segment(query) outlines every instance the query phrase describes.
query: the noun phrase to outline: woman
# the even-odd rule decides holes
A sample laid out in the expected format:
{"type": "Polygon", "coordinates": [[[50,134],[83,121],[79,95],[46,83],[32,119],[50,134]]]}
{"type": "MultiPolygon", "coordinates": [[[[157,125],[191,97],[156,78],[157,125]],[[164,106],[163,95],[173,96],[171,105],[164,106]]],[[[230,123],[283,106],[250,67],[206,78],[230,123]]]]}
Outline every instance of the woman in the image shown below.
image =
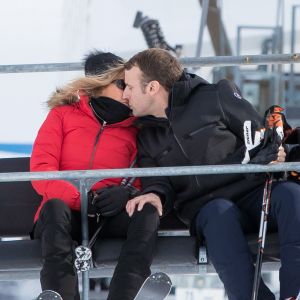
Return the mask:
{"type": "MultiPolygon", "coordinates": [[[[30,165],[32,171],[83,170],[90,169],[129,168],[135,160],[136,152],[136,139],[137,129],[133,125],[134,118],[129,116],[131,111],[122,97],[124,86],[124,69],[118,57],[110,54],[103,64],[102,73],[97,76],[93,76],[77,79],[54,93],[48,102],[50,111],[39,131],[34,144],[30,165]]],[[[74,241],[80,242],[80,194],[76,187],[64,180],[53,180],[49,181],[33,181],[32,184],[36,191],[43,196],[42,202],[36,213],[35,218],[34,238],[41,239],[42,253],[44,261],[41,273],[41,282],[42,290],[52,290],[60,294],[64,300],[79,299],[77,279],[73,257],[74,241]]],[[[150,231],[155,235],[158,224],[158,217],[154,208],[147,208],[130,219],[124,208],[131,195],[131,190],[127,189],[122,178],[112,178],[99,181],[92,187],[92,191],[98,191],[89,206],[88,213],[92,216],[98,213],[109,218],[102,230],[108,234],[112,232],[120,236],[129,236],[124,246],[111,284],[111,288],[108,299],[118,299],[120,293],[125,295],[122,299],[132,299],[144,280],[150,274],[150,265],[152,261],[152,251],[148,251],[154,247],[155,238],[149,234],[149,224],[145,224],[145,216],[150,215],[151,219],[150,231]],[[144,256],[143,252],[147,251],[149,257],[143,265],[134,263],[134,259],[128,258],[128,253],[140,243],[146,244],[134,254],[144,256]],[[136,226],[144,228],[147,234],[137,237],[135,233],[131,232],[136,226]]],[[[89,224],[91,234],[97,227],[97,218],[90,217],[89,224]]],[[[136,180],[133,185],[139,189],[139,181],[136,180]]]]}

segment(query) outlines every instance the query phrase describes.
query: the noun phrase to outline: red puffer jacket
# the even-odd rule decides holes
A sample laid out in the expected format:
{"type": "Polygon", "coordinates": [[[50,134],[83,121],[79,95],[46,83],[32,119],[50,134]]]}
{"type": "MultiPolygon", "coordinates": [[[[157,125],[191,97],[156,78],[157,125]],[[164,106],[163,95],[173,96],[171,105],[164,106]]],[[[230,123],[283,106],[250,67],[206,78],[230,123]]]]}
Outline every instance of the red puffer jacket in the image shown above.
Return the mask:
{"type": "MultiPolygon", "coordinates": [[[[80,96],[80,100],[75,103],[64,105],[59,104],[50,111],[39,131],[33,146],[33,150],[30,162],[30,171],[39,171],[76,170],[99,169],[128,168],[134,160],[137,153],[136,142],[137,128],[131,126],[135,118],[130,118],[118,123],[110,125],[102,126],[95,117],[89,105],[89,98],[86,96],[80,96]]],[[[80,210],[80,194],[77,188],[67,181],[61,180],[53,180],[49,181],[32,181],[33,188],[44,198],[35,215],[34,222],[38,218],[40,210],[45,202],[50,199],[57,198],[63,200],[71,209],[80,210]]],[[[96,183],[92,189],[96,190],[103,187],[111,185],[119,185],[123,178],[113,178],[111,179],[105,179],[96,183]]],[[[134,185],[140,189],[140,183],[137,179],[134,185]]]]}

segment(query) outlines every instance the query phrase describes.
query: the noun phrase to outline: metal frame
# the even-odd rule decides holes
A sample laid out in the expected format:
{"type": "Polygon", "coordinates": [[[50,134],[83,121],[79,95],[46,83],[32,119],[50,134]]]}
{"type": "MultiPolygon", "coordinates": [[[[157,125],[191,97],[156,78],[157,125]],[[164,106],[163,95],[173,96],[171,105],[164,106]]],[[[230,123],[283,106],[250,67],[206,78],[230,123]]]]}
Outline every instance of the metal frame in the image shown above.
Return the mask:
{"type": "MultiPolygon", "coordinates": [[[[261,55],[253,55],[231,56],[200,57],[202,58],[189,57],[178,59],[184,67],[214,67],[227,66],[248,65],[252,65],[287,64],[300,63],[300,53],[292,53],[290,54],[283,54],[261,55]]],[[[0,74],[11,73],[19,73],[42,72],[50,72],[73,71],[83,71],[83,63],[74,62],[72,63],[60,63],[38,64],[29,64],[7,65],[0,65],[0,74]]]]}
{"type": "MultiPolygon", "coordinates": [[[[292,16],[291,35],[291,51],[294,51],[295,47],[296,39],[296,10],[300,8],[300,5],[294,5],[292,8],[292,16]]],[[[288,96],[288,100],[291,101],[294,93],[295,81],[295,77],[294,66],[292,63],[290,67],[289,83],[288,96]]]]}
{"type": "MultiPolygon", "coordinates": [[[[300,172],[300,163],[282,163],[271,165],[225,165],[203,166],[173,167],[130,169],[97,170],[75,171],[37,172],[27,172],[5,173],[0,173],[0,182],[43,180],[63,179],[69,181],[79,189],[81,196],[82,234],[84,247],[88,245],[87,195],[87,193],[92,185],[97,181],[107,178],[132,177],[167,176],[201,175],[216,174],[272,172],[289,171],[294,170],[300,172]]],[[[184,58],[179,61],[185,66],[199,67],[208,66],[227,66],[240,65],[297,63],[300,63],[300,53],[292,54],[256,55],[236,56],[227,56],[196,58],[184,58]]],[[[75,71],[81,71],[83,67],[82,63],[61,63],[56,64],[44,64],[10,65],[4,65],[0,66],[0,73],[17,73],[40,72],[75,71]]],[[[82,276],[83,290],[83,300],[88,300],[89,292],[89,274],[87,270],[82,276]]]]}
{"type": "Polygon", "coordinates": [[[206,26],[209,7],[209,1],[211,0],[203,0],[202,3],[202,12],[201,16],[199,33],[198,38],[198,42],[197,44],[195,57],[200,57],[202,49],[203,40],[204,30],[206,26]]]}
{"type": "MultiPolygon", "coordinates": [[[[241,52],[242,40],[242,30],[268,30],[272,31],[273,35],[275,36],[274,41],[275,49],[273,49],[276,54],[282,53],[282,27],[277,25],[275,26],[237,26],[237,33],[236,52],[239,56],[241,52]]],[[[283,100],[282,68],[281,65],[272,66],[272,70],[268,75],[266,71],[260,70],[259,71],[260,74],[265,74],[268,79],[273,87],[269,89],[272,91],[272,96],[270,96],[273,100],[274,104],[283,105],[283,100]]],[[[240,69],[236,67],[234,75],[234,80],[237,85],[242,88],[243,77],[245,76],[245,72],[240,70],[240,69]]]]}
{"type": "Polygon", "coordinates": [[[241,34],[242,30],[248,29],[259,30],[271,30],[275,33],[274,34],[278,35],[279,29],[278,31],[278,27],[272,26],[250,26],[246,25],[248,26],[238,26],[237,29],[237,36],[236,51],[237,55],[240,55],[241,49],[241,34]]]}
{"type": "MultiPolygon", "coordinates": [[[[164,176],[204,175],[215,174],[249,173],[251,173],[291,171],[292,170],[300,172],[300,163],[293,162],[291,163],[282,163],[270,165],[256,165],[252,164],[238,165],[221,165],[199,166],[170,167],[150,168],[137,168],[96,170],[70,171],[35,172],[26,172],[0,173],[0,182],[15,182],[22,181],[45,180],[63,179],[69,181],[79,189],[81,197],[82,234],[82,242],[84,246],[88,246],[88,228],[87,205],[87,193],[93,184],[98,181],[106,178],[139,177],[164,176]]],[[[83,284],[82,296],[83,300],[89,300],[89,270],[82,273],[82,286],[83,284]]]]}

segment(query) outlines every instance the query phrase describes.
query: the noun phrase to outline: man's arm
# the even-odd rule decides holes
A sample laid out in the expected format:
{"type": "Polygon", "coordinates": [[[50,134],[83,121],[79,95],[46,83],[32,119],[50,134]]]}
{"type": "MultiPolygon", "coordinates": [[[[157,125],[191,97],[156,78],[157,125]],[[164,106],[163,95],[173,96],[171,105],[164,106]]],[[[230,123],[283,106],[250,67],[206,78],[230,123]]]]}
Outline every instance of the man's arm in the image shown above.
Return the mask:
{"type": "MultiPolygon", "coordinates": [[[[222,112],[224,120],[230,130],[243,142],[244,147],[235,155],[241,157],[241,163],[255,163],[264,164],[272,162],[272,163],[285,161],[285,152],[282,146],[281,148],[279,143],[274,142],[274,143],[265,148],[261,148],[263,138],[264,138],[263,120],[252,105],[242,97],[239,90],[235,84],[226,80],[221,80],[218,84],[218,88],[221,112],[222,112]]],[[[230,163],[229,161],[225,163],[230,163]]]]}
{"type": "MultiPolygon", "coordinates": [[[[172,187],[167,177],[159,176],[154,176],[152,177],[141,177],[142,188],[142,192],[139,196],[129,200],[127,204],[126,209],[130,216],[132,215],[136,208],[139,210],[143,209],[144,204],[149,203],[156,207],[160,217],[169,213],[173,207],[173,200],[175,195],[172,187]]],[[[138,141],[138,165],[140,168],[159,167],[154,160],[148,153],[143,145],[143,141],[141,136],[139,136],[138,141]]]]}
{"type": "Polygon", "coordinates": [[[252,136],[256,130],[263,128],[263,122],[262,118],[255,109],[250,102],[243,98],[237,86],[233,83],[227,80],[222,80],[217,83],[218,91],[219,95],[220,107],[224,122],[228,127],[236,136],[242,140],[244,140],[244,125],[246,121],[250,122],[249,124],[252,136]]]}

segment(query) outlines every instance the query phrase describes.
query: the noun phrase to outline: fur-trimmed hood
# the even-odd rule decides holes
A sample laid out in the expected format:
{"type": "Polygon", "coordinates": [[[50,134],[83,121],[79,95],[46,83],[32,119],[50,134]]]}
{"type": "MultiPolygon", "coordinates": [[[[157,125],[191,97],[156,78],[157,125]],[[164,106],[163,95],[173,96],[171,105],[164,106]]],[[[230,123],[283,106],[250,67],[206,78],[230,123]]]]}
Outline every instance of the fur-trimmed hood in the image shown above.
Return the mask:
{"type": "Polygon", "coordinates": [[[80,96],[88,96],[83,92],[78,91],[76,94],[72,93],[67,93],[60,89],[57,89],[50,97],[47,103],[49,109],[52,109],[59,106],[67,105],[71,105],[79,102],[80,100],[80,96]]]}

